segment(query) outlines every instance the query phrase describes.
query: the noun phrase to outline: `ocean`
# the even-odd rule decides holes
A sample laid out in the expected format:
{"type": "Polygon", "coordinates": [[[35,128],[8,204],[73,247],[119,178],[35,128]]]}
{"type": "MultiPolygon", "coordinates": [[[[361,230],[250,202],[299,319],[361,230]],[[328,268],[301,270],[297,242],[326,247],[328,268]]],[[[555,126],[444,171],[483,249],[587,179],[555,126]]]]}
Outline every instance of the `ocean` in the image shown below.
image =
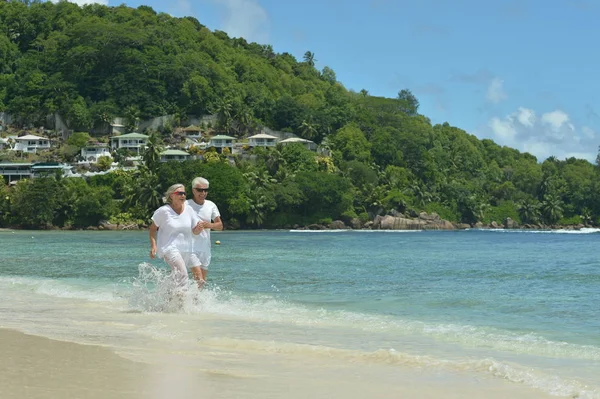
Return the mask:
{"type": "Polygon", "coordinates": [[[450,378],[449,387],[453,377],[510,385],[512,389],[559,397],[600,399],[600,259],[598,255],[599,228],[576,231],[474,230],[460,231],[235,231],[213,232],[213,256],[206,288],[200,292],[192,285],[183,302],[172,299],[170,278],[163,260],[149,260],[149,243],[147,231],[0,231],[0,327],[63,341],[102,346],[136,362],[176,364],[199,370],[220,370],[232,375],[258,378],[257,370],[270,375],[301,373],[301,365],[328,365],[323,378],[356,379],[376,384],[386,379],[392,381],[407,370],[450,378]]]}

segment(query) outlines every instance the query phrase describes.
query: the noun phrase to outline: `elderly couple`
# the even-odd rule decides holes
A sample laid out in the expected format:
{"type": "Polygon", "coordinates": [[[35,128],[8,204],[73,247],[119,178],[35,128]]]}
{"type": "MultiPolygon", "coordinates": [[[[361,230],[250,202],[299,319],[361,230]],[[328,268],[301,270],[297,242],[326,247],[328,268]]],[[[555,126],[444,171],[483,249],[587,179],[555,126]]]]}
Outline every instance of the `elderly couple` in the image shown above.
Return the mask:
{"type": "Polygon", "coordinates": [[[222,230],[223,226],[218,208],[213,202],[206,199],[209,187],[209,181],[201,177],[197,177],[192,181],[193,199],[186,200],[186,193],[184,184],[175,184],[169,187],[163,200],[167,203],[155,211],[152,217],[152,223],[149,230],[150,244],[151,244],[150,255],[153,259],[157,256],[164,259],[171,268],[178,287],[183,288],[187,287],[188,281],[188,267],[192,272],[193,276],[200,289],[206,281],[208,269],[211,259],[211,249],[210,230],[222,230]]]}

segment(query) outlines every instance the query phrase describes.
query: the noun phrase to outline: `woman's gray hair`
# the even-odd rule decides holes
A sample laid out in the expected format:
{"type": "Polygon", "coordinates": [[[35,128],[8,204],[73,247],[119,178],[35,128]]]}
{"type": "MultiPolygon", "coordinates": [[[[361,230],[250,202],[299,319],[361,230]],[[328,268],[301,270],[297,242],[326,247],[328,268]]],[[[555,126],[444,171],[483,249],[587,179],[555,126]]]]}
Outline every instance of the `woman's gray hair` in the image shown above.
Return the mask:
{"type": "Polygon", "coordinates": [[[205,185],[207,189],[209,186],[209,181],[206,179],[202,177],[197,177],[193,179],[192,184],[192,188],[194,188],[199,184],[205,185]]]}
{"type": "Polygon", "coordinates": [[[172,194],[180,188],[184,188],[186,187],[182,184],[177,183],[169,187],[165,193],[165,195],[163,198],[163,202],[167,204],[171,204],[172,200],[170,196],[172,194]]]}

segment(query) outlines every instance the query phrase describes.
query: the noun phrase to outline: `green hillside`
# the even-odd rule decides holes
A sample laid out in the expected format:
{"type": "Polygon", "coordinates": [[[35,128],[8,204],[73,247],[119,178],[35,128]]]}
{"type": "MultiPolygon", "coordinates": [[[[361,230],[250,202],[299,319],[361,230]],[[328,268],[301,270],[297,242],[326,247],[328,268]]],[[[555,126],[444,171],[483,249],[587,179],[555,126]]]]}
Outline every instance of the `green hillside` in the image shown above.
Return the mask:
{"type": "MultiPolygon", "coordinates": [[[[595,223],[600,213],[598,168],[585,160],[538,160],[531,155],[478,138],[446,123],[433,126],[427,117],[418,113],[418,100],[407,90],[399,90],[398,99],[371,97],[366,89],[357,94],[346,90],[331,68],[315,69],[313,53],[308,50],[301,61],[287,53],[275,53],[272,47],[229,37],[223,32],[209,30],[193,17],[175,18],[142,5],[135,9],[124,6],[110,7],[94,4],[81,7],[68,2],[12,1],[0,3],[0,110],[15,116],[14,127],[40,126],[48,114],[59,113],[74,131],[89,131],[122,115],[134,126],[136,120],[170,114],[178,116],[216,114],[219,119],[214,131],[244,138],[262,126],[293,133],[322,145],[331,158],[294,146],[267,151],[255,150],[253,161],[236,159],[236,166],[230,166],[221,154],[181,164],[164,164],[137,172],[142,176],[88,179],[72,192],[93,198],[97,189],[106,190],[96,198],[99,205],[107,207],[101,214],[75,217],[76,211],[61,208],[61,200],[42,221],[35,218],[39,213],[20,214],[11,201],[0,199],[2,224],[42,225],[87,225],[118,214],[145,219],[163,190],[176,181],[187,182],[201,171],[227,187],[224,175],[239,184],[221,192],[215,185],[215,196],[227,217],[241,227],[274,227],[340,219],[347,222],[358,218],[363,222],[393,209],[413,216],[424,210],[456,222],[502,222],[507,216],[521,223],[595,223]],[[115,178],[122,184],[122,190],[111,188],[115,178]],[[147,188],[141,182],[151,186],[151,193],[139,194],[147,188]]],[[[23,182],[13,195],[31,196],[35,183],[23,182]]],[[[80,185],[59,180],[52,184],[80,185]]],[[[156,145],[170,133],[165,130],[156,145]]]]}

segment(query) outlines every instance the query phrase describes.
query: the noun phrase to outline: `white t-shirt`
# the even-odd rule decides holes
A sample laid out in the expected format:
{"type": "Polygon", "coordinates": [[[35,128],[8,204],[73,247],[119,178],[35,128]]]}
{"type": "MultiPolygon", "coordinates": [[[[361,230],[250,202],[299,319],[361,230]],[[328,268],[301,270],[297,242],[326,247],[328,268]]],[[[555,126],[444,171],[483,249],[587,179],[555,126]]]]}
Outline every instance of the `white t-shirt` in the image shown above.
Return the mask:
{"type": "Polygon", "coordinates": [[[182,253],[188,253],[192,251],[192,236],[193,238],[192,228],[197,224],[198,219],[191,207],[186,204],[182,213],[178,215],[170,205],[165,205],[157,209],[151,218],[158,227],[157,238],[157,256],[162,258],[167,251],[176,250],[182,253]]]}
{"type": "MultiPolygon", "coordinates": [[[[196,217],[202,221],[212,222],[218,217],[220,217],[220,213],[215,203],[206,199],[202,205],[197,203],[192,199],[186,200],[186,202],[194,212],[196,217]]],[[[193,253],[205,253],[209,255],[211,250],[210,229],[205,229],[199,234],[193,236],[193,253]]]]}

